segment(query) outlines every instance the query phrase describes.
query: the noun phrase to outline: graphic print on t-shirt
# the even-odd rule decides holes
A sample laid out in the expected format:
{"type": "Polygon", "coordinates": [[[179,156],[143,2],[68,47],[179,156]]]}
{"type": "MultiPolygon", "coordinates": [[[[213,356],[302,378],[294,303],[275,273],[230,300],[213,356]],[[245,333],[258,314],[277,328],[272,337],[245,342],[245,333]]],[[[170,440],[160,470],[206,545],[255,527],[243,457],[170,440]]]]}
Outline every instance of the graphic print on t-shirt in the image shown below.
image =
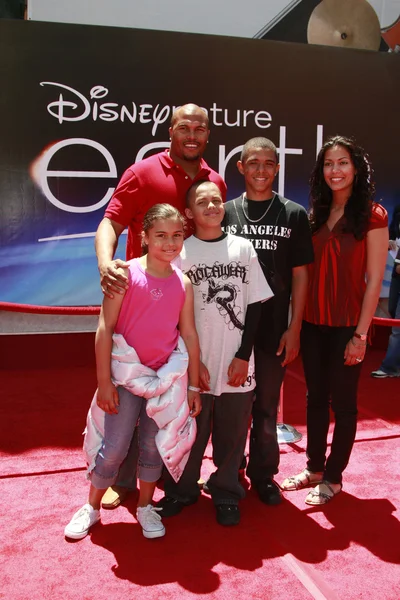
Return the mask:
{"type": "Polygon", "coordinates": [[[292,230],[290,228],[274,225],[268,225],[262,224],[256,225],[245,223],[241,224],[226,225],[225,230],[229,233],[242,236],[251,241],[256,250],[277,250],[279,238],[283,238],[290,239],[292,230]],[[264,239],[264,236],[271,236],[273,239],[264,239]]]}
{"type": "Polygon", "coordinates": [[[207,305],[215,303],[217,310],[230,330],[236,328],[241,331],[244,331],[244,314],[237,302],[237,297],[241,292],[239,286],[228,279],[239,278],[242,284],[248,284],[248,266],[242,266],[240,262],[233,261],[227,264],[216,261],[213,265],[209,266],[205,264],[199,265],[193,265],[185,272],[193,286],[200,286],[205,280],[208,284],[206,292],[202,292],[203,303],[207,305]]]}
{"type": "Polygon", "coordinates": [[[273,200],[259,201],[247,200],[242,196],[226,203],[223,227],[228,234],[236,234],[251,242],[255,250],[266,277],[274,288],[276,298],[263,305],[262,316],[256,341],[256,345],[265,351],[275,353],[278,349],[281,337],[287,328],[293,269],[311,263],[313,259],[313,248],[310,228],[306,211],[303,207],[276,194],[273,200]]]}
{"type": "Polygon", "coordinates": [[[245,239],[228,234],[219,240],[210,242],[191,236],[185,242],[181,253],[179,266],[192,284],[194,300],[194,316],[200,344],[201,361],[207,369],[210,377],[208,393],[218,396],[224,393],[233,393],[249,391],[255,388],[254,367],[254,357],[253,352],[248,362],[248,374],[246,382],[238,388],[229,385],[229,370],[236,353],[241,346],[247,309],[250,304],[271,298],[272,293],[261,270],[256,253],[251,243],[245,239]]]}
{"type": "Polygon", "coordinates": [[[163,296],[162,290],[159,288],[155,288],[151,290],[150,293],[153,298],[153,299],[158,300],[162,298],[163,296]]]}

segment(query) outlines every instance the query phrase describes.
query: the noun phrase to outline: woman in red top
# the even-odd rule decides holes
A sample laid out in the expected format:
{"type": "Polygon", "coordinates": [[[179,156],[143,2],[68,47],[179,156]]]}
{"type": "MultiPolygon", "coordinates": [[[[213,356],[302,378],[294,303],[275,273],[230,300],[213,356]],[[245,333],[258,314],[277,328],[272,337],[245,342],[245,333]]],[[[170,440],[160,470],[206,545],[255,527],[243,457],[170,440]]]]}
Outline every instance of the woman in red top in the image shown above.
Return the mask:
{"type": "Polygon", "coordinates": [[[299,474],[284,481],[281,489],[290,490],[314,487],[306,497],[306,504],[317,505],[328,503],[342,488],[342,474],[348,463],[356,433],[357,413],[357,387],[366,348],[368,330],[377,305],[386,262],[388,243],[387,211],[373,200],[375,190],[370,162],[364,150],[351,139],[337,135],[327,141],[320,150],[311,178],[311,206],[310,219],[313,236],[315,262],[309,266],[309,286],[301,337],[301,346],[307,389],[307,468],[299,474]],[[326,460],[327,440],[330,418],[329,405],[334,412],[335,422],[330,454],[326,460]]]}

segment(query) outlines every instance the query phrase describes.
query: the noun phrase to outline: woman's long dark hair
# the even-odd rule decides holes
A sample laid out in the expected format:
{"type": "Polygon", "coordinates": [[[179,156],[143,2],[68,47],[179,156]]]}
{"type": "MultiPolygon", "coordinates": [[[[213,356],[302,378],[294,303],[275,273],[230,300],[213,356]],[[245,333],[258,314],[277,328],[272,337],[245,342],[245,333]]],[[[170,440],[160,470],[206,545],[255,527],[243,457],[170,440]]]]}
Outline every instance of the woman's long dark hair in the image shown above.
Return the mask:
{"type": "Polygon", "coordinates": [[[328,220],[332,201],[332,191],[325,181],[323,172],[325,156],[327,150],[336,146],[341,146],[347,150],[356,171],[351,194],[344,211],[345,221],[343,232],[352,233],[357,240],[363,239],[366,235],[371,215],[373,200],[375,193],[375,185],[373,181],[373,170],[368,156],[362,147],[357,144],[354,139],[343,136],[335,136],[329,138],[324,144],[319,152],[316,163],[310,177],[310,221],[312,232],[316,231],[328,220]]]}

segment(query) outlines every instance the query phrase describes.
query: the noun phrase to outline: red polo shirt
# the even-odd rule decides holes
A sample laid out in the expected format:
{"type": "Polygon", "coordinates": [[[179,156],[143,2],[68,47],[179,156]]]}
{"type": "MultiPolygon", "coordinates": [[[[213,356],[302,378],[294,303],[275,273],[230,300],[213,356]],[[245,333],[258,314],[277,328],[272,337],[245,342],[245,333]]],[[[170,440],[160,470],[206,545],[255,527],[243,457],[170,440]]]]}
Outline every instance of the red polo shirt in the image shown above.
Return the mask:
{"type": "Polygon", "coordinates": [[[109,203],[104,216],[128,228],[128,235],[126,253],[127,260],[141,255],[141,241],[140,237],[144,215],[151,206],[158,203],[168,203],[176,207],[184,215],[186,192],[195,180],[206,179],[216,183],[221,190],[224,202],[226,198],[226,185],[220,175],[211,169],[202,158],[200,165],[200,170],[194,179],[190,178],[183,169],[172,160],[167,151],[156,154],[130,166],[123,175],[109,203]]]}
{"type": "MultiPolygon", "coordinates": [[[[366,286],[365,280],[367,259],[367,249],[366,238],[360,241],[356,241],[353,234],[341,232],[344,216],[335,225],[331,232],[325,223],[313,236],[314,256],[314,263],[308,265],[309,284],[305,311],[303,316],[304,320],[314,324],[333,326],[355,326],[358,322],[366,286]]],[[[388,227],[388,222],[387,212],[380,204],[374,203],[370,222],[368,230],[388,227]]]]}

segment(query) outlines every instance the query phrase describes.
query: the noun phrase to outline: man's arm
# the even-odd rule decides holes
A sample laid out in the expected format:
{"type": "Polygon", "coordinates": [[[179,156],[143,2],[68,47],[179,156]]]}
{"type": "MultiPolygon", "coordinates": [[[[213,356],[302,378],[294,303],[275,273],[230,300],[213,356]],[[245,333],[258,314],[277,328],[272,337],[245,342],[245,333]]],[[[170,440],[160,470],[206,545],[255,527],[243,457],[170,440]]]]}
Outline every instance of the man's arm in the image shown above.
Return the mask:
{"type": "Polygon", "coordinates": [[[300,334],[304,309],[306,300],[308,281],[308,274],[307,265],[303,265],[292,268],[292,297],[291,301],[292,313],[290,325],[281,338],[279,347],[277,351],[278,357],[285,349],[285,358],[281,366],[285,366],[294,360],[298,356],[300,345],[300,334]]]}
{"type": "Polygon", "coordinates": [[[98,267],[100,275],[100,282],[103,293],[110,298],[114,297],[112,291],[123,295],[128,286],[128,279],[121,269],[127,266],[127,263],[119,259],[113,261],[113,257],[116,251],[119,237],[124,229],[124,226],[108,218],[103,218],[98,227],[95,238],[95,248],[98,261],[98,267]]]}

